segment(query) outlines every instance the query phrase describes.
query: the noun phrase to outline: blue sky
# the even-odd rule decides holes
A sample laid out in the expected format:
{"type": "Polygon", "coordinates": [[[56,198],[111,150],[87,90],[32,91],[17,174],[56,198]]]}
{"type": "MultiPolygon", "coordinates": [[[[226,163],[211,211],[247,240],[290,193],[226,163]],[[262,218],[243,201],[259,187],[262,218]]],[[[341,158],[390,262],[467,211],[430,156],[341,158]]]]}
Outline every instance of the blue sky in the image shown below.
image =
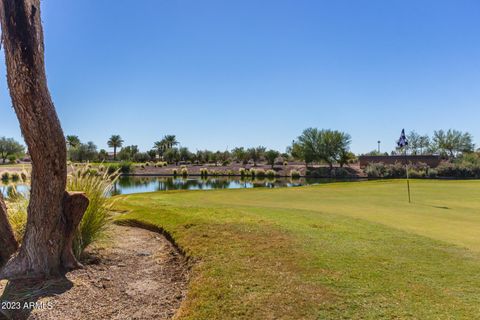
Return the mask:
{"type": "MultiPolygon", "coordinates": [[[[261,145],[282,150],[307,127],[331,128],[349,132],[353,138],[352,151],[359,153],[376,149],[377,140],[382,140],[382,150],[392,150],[402,128],[430,134],[437,128],[452,128],[471,132],[480,145],[480,2],[473,0],[388,0],[313,1],[251,0],[143,0],[134,2],[123,0],[43,0],[42,5],[49,86],[66,134],[76,134],[84,141],[92,140],[101,148],[106,148],[106,141],[111,134],[120,134],[127,144],[136,144],[142,149],[148,149],[165,134],[176,134],[181,143],[193,150],[206,148],[224,150],[228,147],[261,145]]],[[[22,139],[8,94],[2,50],[0,60],[0,135],[22,139]]]]}

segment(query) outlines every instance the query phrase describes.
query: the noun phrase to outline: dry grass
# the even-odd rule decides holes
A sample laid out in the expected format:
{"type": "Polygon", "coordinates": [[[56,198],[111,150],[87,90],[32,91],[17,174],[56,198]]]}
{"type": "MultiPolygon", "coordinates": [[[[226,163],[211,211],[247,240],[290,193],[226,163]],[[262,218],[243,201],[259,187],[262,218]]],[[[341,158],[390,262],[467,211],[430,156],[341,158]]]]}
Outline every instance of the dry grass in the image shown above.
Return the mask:
{"type": "MultiPolygon", "coordinates": [[[[90,202],[88,207],[80,224],[74,239],[74,253],[79,258],[86,247],[97,241],[104,239],[106,236],[108,224],[111,218],[110,213],[113,201],[110,197],[114,184],[118,176],[118,172],[110,174],[106,172],[100,175],[93,171],[87,166],[77,167],[72,169],[67,181],[67,190],[85,192],[90,202]]],[[[25,230],[27,219],[28,195],[24,195],[17,192],[15,187],[11,188],[7,199],[8,213],[9,219],[17,239],[21,242],[25,230]]]]}

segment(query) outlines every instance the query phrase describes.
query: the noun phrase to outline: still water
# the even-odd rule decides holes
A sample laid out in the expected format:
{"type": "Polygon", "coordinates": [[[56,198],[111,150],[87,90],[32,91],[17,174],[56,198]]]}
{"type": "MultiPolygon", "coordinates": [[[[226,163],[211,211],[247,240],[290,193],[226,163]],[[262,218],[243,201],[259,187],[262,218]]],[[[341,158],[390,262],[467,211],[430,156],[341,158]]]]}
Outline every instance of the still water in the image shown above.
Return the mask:
{"type": "MultiPolygon", "coordinates": [[[[279,178],[271,179],[265,178],[261,179],[243,179],[239,177],[213,177],[205,178],[193,177],[189,178],[173,177],[151,177],[130,176],[126,177],[120,177],[114,186],[113,195],[173,190],[198,190],[229,189],[252,188],[262,187],[267,188],[291,187],[332,182],[335,180],[311,178],[301,178],[297,179],[285,178],[279,178]]],[[[5,185],[0,182],[0,190],[5,196],[13,187],[13,185],[5,185]]],[[[22,193],[28,191],[28,186],[22,185],[16,185],[17,191],[22,193]]]]}
{"type": "Polygon", "coordinates": [[[270,188],[285,187],[293,187],[327,182],[329,180],[321,179],[309,179],[305,178],[295,179],[285,178],[267,179],[242,179],[239,177],[216,177],[202,178],[196,177],[192,178],[156,177],[121,177],[115,185],[114,194],[127,194],[158,191],[179,190],[198,190],[229,189],[251,188],[262,187],[270,188]]]}

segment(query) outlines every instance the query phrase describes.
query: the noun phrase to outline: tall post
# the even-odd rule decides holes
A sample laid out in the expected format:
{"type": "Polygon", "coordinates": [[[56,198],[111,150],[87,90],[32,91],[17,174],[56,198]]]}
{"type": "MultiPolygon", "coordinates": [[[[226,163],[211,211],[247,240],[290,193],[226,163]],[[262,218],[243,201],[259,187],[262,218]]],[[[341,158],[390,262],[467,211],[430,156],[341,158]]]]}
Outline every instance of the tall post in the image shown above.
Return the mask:
{"type": "Polygon", "coordinates": [[[410,204],[411,202],[411,198],[410,189],[409,180],[408,163],[406,148],[405,146],[404,148],[404,156],[405,160],[406,176],[407,182],[408,200],[410,204]]]}

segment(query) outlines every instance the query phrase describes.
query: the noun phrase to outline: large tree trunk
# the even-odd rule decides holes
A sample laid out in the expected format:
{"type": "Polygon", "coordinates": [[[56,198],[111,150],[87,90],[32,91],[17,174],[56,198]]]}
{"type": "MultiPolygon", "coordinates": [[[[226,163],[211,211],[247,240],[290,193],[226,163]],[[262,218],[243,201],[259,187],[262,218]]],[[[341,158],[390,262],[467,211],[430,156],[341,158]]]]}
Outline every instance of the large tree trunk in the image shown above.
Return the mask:
{"type": "MultiPolygon", "coordinates": [[[[69,196],[65,196],[67,171],[66,166],[66,146],[62,129],[47,87],[44,59],[43,32],[40,17],[40,0],[0,0],[0,15],[7,70],[7,79],[12,101],[32,162],[31,190],[26,231],[19,253],[10,260],[0,272],[0,278],[39,277],[48,277],[58,275],[62,269],[62,257],[66,239],[67,224],[73,220],[67,218],[72,212],[64,212],[64,201],[69,201],[69,196]]],[[[88,198],[82,201],[88,204],[88,198]]]]}

